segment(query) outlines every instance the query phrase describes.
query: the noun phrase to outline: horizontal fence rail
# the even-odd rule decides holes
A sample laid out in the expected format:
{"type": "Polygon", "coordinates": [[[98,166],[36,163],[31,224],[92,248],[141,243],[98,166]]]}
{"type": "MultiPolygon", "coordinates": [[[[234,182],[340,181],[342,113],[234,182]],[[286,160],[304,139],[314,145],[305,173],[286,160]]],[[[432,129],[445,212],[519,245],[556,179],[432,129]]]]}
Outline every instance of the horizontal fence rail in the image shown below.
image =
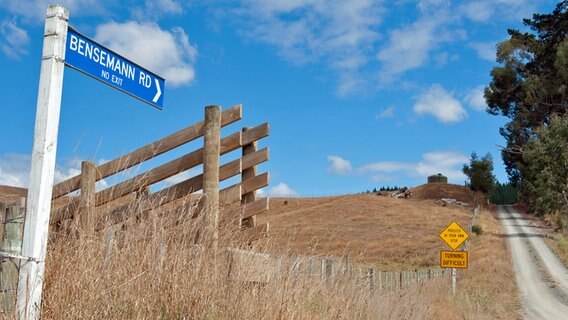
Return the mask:
{"type": "MultiPolygon", "coordinates": [[[[206,125],[205,121],[201,121],[177,132],[99,166],[83,162],[82,173],[54,186],[52,199],[56,199],[50,222],[55,225],[64,225],[63,221],[71,221],[82,230],[99,231],[132,218],[143,219],[150,211],[169,206],[203,189],[204,174],[198,174],[185,180],[153,193],[149,191],[150,186],[163,181],[173,176],[202,165],[204,161],[205,147],[200,148],[99,191],[95,191],[94,186],[97,181],[119,173],[194,140],[204,136],[206,125]],[[70,195],[80,189],[80,196],[70,195]],[[131,210],[135,202],[137,210],[131,210]]],[[[269,225],[257,226],[254,217],[268,211],[269,199],[256,200],[255,192],[269,184],[269,172],[257,174],[256,167],[269,160],[269,148],[257,149],[258,141],[268,136],[270,129],[268,122],[252,128],[247,127],[240,131],[219,138],[219,157],[239,149],[243,149],[241,157],[218,166],[220,182],[241,175],[241,181],[218,192],[223,203],[241,203],[241,208],[230,213],[232,217],[239,220],[242,225],[250,229],[249,233],[258,236],[268,233],[269,225]]],[[[242,106],[238,105],[221,112],[221,128],[242,119],[242,106]]]]}
{"type": "MultiPolygon", "coordinates": [[[[136,150],[132,152],[119,157],[97,167],[97,181],[118,173],[164,153],[182,145],[190,142],[204,135],[204,121],[200,121],[192,126],[185,128],[166,137],[136,150]]],[[[52,199],[56,199],[80,189],[81,175],[77,175],[54,186],[53,191],[52,199]]],[[[221,126],[223,127],[242,119],[242,105],[237,105],[221,113],[221,126]]]]}

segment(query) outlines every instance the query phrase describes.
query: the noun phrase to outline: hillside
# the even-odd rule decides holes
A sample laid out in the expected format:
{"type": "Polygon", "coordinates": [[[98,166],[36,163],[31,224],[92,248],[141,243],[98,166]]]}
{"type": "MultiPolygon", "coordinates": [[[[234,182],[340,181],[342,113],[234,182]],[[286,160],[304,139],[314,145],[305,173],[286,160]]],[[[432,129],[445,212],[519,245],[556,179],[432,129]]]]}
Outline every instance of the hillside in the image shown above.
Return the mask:
{"type": "MultiPolygon", "coordinates": [[[[368,194],[366,195],[349,195],[333,197],[304,199],[298,198],[279,198],[271,199],[269,212],[259,217],[259,223],[269,222],[271,227],[270,234],[274,252],[289,250],[293,253],[304,254],[343,256],[347,254],[351,260],[376,265],[384,270],[434,266],[438,264],[439,250],[446,248],[438,235],[448,224],[455,220],[464,228],[468,228],[471,220],[471,210],[457,207],[443,207],[438,201],[418,199],[395,199],[368,194]]],[[[423,192],[424,197],[429,193],[423,192]]]]}
{"type": "MultiPolygon", "coordinates": [[[[270,222],[270,236],[271,250],[274,254],[287,252],[304,255],[332,255],[338,257],[349,255],[351,260],[376,265],[384,270],[434,266],[438,264],[439,250],[446,247],[437,235],[452,221],[456,221],[465,228],[469,227],[471,216],[471,209],[442,206],[438,200],[442,198],[451,198],[470,203],[477,197],[465,187],[446,184],[427,184],[412,189],[412,199],[397,199],[369,194],[314,198],[272,198],[270,202],[270,211],[258,217],[258,223],[270,222]]],[[[11,202],[27,193],[27,189],[0,186],[0,201],[11,202]]]]}
{"type": "MultiPolygon", "coordinates": [[[[92,317],[104,319],[159,318],[169,315],[177,319],[181,312],[198,318],[207,313],[219,319],[273,318],[265,315],[282,314],[282,318],[331,319],[343,311],[348,319],[399,319],[408,317],[415,319],[438,319],[449,313],[465,319],[517,319],[519,302],[509,259],[501,259],[508,254],[497,220],[487,211],[482,210],[475,221],[486,232],[481,236],[472,234],[470,244],[470,269],[459,271],[459,292],[465,299],[455,299],[450,294],[448,277],[439,278],[393,294],[387,290],[370,291],[359,282],[339,281],[323,290],[319,278],[297,281],[293,269],[284,274],[268,269],[274,282],[251,291],[250,285],[233,281],[225,275],[231,267],[211,251],[196,251],[194,240],[198,233],[195,221],[189,219],[173,227],[165,215],[161,220],[154,216],[148,221],[126,228],[122,226],[114,239],[108,240],[108,232],[79,242],[75,236],[53,238],[49,245],[43,319],[76,319],[92,317]],[[210,306],[227,306],[222,316],[218,316],[218,309],[210,306]],[[296,302],[282,304],[283,300],[296,302]]],[[[471,221],[471,210],[459,207],[443,206],[439,200],[423,199],[417,197],[460,197],[457,187],[449,196],[441,185],[418,189],[416,198],[396,199],[374,195],[352,195],[318,198],[271,198],[271,211],[258,217],[260,223],[271,222],[268,253],[281,254],[349,256],[351,263],[373,265],[380,271],[412,270],[416,268],[438,268],[440,249],[448,249],[437,235],[453,220],[466,229],[471,221]]],[[[21,194],[25,190],[1,187],[1,194],[21,194]]],[[[260,241],[255,249],[264,252],[266,242],[260,241]]],[[[254,261],[244,261],[249,271],[254,261]]]]}
{"type": "Polygon", "coordinates": [[[0,201],[9,203],[9,204],[14,202],[20,197],[26,197],[27,195],[27,189],[23,188],[15,187],[0,185],[0,201]]]}
{"type": "Polygon", "coordinates": [[[438,200],[444,198],[448,198],[471,204],[482,203],[486,202],[485,196],[481,193],[472,191],[472,190],[465,186],[452,184],[436,183],[431,183],[418,186],[411,189],[413,198],[418,199],[427,199],[438,200]]]}

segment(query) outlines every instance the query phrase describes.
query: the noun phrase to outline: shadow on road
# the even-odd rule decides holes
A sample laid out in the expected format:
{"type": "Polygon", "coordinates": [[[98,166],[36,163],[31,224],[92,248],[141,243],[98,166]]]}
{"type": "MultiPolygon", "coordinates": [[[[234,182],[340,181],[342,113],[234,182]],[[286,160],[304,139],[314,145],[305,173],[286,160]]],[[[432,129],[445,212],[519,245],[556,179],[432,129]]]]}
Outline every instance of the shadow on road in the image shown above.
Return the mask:
{"type": "Polygon", "coordinates": [[[535,233],[516,233],[512,234],[504,234],[498,235],[502,238],[548,238],[548,236],[546,235],[535,233]]]}

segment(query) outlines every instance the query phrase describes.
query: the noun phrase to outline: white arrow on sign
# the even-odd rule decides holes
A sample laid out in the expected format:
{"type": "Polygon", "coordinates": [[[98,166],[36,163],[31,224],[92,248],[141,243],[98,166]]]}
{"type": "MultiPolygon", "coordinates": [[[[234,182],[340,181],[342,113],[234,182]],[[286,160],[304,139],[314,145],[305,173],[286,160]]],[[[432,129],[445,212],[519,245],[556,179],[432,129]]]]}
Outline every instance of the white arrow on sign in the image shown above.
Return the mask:
{"type": "Polygon", "coordinates": [[[161,95],[161,91],[159,83],[157,79],[153,79],[155,80],[155,83],[157,88],[157,92],[152,101],[155,103],[157,103],[158,100],[161,95]]]}

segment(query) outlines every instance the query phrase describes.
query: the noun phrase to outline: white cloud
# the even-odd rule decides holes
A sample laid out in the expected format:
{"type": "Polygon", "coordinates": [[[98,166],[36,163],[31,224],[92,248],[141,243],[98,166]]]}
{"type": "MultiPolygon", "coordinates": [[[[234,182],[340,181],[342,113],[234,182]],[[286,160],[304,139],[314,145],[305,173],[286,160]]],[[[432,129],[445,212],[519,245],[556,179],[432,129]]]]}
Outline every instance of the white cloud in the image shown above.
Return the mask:
{"type": "Polygon", "coordinates": [[[400,171],[408,171],[414,170],[415,166],[414,164],[398,162],[386,161],[382,161],[380,162],[370,163],[359,168],[358,171],[363,173],[370,172],[377,172],[390,173],[400,171]]]}
{"type": "Polygon", "coordinates": [[[17,154],[5,154],[0,156],[0,185],[4,185],[16,187],[27,187],[28,185],[31,159],[29,155],[17,154]]]}
{"type": "Polygon", "coordinates": [[[380,181],[384,182],[389,181],[403,180],[405,178],[409,178],[413,179],[420,178],[425,178],[433,174],[439,173],[443,174],[453,181],[461,181],[466,178],[461,171],[463,164],[467,163],[468,157],[456,152],[440,151],[436,151],[423,154],[421,161],[415,162],[405,162],[383,161],[367,164],[357,169],[360,174],[369,175],[373,181],[380,181]]]}
{"type": "Polygon", "coordinates": [[[95,39],[117,52],[164,77],[168,85],[176,86],[191,83],[195,77],[194,64],[197,54],[197,49],[190,44],[188,36],[182,28],[176,26],[170,31],[164,31],[158,25],[150,23],[140,23],[132,21],[124,23],[113,22],[97,26],[95,39]]]}
{"type": "Polygon", "coordinates": [[[98,160],[97,160],[96,164],[98,165],[96,166],[99,166],[106,163],[111,161],[111,159],[106,159],[102,158],[98,160]]]}
{"type": "Polygon", "coordinates": [[[408,71],[420,68],[425,65],[432,59],[440,65],[442,65],[450,61],[456,60],[460,57],[444,52],[436,52],[441,43],[452,42],[466,38],[466,32],[459,28],[450,28],[451,24],[457,19],[452,14],[448,13],[449,7],[447,1],[425,1],[438,3],[439,4],[427,10],[422,10],[424,14],[411,24],[389,30],[389,40],[381,49],[375,57],[381,62],[382,66],[379,73],[379,79],[381,84],[389,84],[398,79],[398,76],[408,71]]]}
{"type": "Polygon", "coordinates": [[[189,179],[197,175],[201,174],[202,173],[194,168],[193,169],[187,170],[177,174],[164,180],[163,183],[167,186],[171,186],[189,179]]]}
{"type": "Polygon", "coordinates": [[[484,23],[490,22],[496,19],[503,20],[517,21],[523,18],[530,17],[535,12],[538,1],[524,0],[474,0],[472,1],[466,1],[456,9],[458,13],[475,22],[484,23]]]}
{"type": "Polygon", "coordinates": [[[338,81],[338,92],[341,96],[358,90],[364,83],[358,75],[361,68],[371,60],[371,55],[375,42],[380,38],[377,28],[381,22],[382,6],[380,2],[369,0],[302,0],[280,1],[251,0],[245,1],[234,11],[242,15],[240,28],[242,33],[251,40],[266,43],[276,47],[283,58],[295,64],[301,64],[311,62],[320,62],[339,74],[338,81]]]}
{"type": "Polygon", "coordinates": [[[389,32],[389,43],[378,53],[377,58],[382,62],[383,66],[380,75],[383,82],[387,83],[391,82],[395,76],[409,70],[417,68],[425,64],[428,59],[430,52],[439,40],[436,34],[436,28],[438,24],[435,20],[428,19],[424,19],[415,22],[409,26],[397,29],[394,29],[389,32]]]}
{"type": "Polygon", "coordinates": [[[54,183],[58,183],[65,180],[75,176],[81,174],[81,164],[83,160],[75,157],[70,160],[66,162],[64,166],[58,166],[55,168],[54,179],[54,183]]]}
{"type": "Polygon", "coordinates": [[[478,22],[485,22],[489,20],[494,13],[495,10],[494,3],[485,1],[467,1],[460,9],[465,16],[471,20],[478,22]]]}
{"type": "Polygon", "coordinates": [[[145,5],[145,6],[148,10],[161,11],[167,13],[171,13],[178,14],[183,12],[182,7],[178,0],[146,0],[145,5]]]}
{"type": "Polygon", "coordinates": [[[328,172],[338,175],[342,175],[350,173],[352,171],[352,167],[350,161],[344,159],[338,156],[332,155],[331,155],[326,158],[332,163],[328,169],[328,172]]]}
{"type": "Polygon", "coordinates": [[[440,121],[444,123],[454,123],[463,120],[467,115],[466,110],[462,107],[461,103],[457,100],[439,84],[433,84],[428,90],[418,97],[416,104],[414,106],[414,112],[420,115],[423,114],[429,114],[434,116],[440,121]]]}
{"type": "Polygon", "coordinates": [[[392,106],[382,110],[381,111],[377,116],[378,119],[391,118],[393,118],[395,115],[395,108],[392,106]]]}
{"type": "Polygon", "coordinates": [[[466,178],[461,170],[464,164],[470,161],[468,157],[460,153],[443,151],[436,152],[431,152],[423,154],[423,161],[418,163],[416,169],[421,177],[426,177],[433,174],[441,173],[448,177],[448,179],[456,181],[457,180],[463,180],[466,178]]]}
{"type": "MultiPolygon", "coordinates": [[[[29,185],[29,177],[31,166],[31,156],[26,154],[4,154],[0,156],[0,185],[4,185],[27,188],[29,185]]],[[[81,164],[83,160],[79,158],[72,158],[61,165],[59,164],[56,166],[54,174],[54,184],[58,183],[75,176],[81,174],[81,164]]],[[[96,182],[96,190],[101,190],[108,187],[110,185],[103,179],[96,182]]]]}
{"type": "Polygon", "coordinates": [[[17,26],[15,22],[8,20],[0,22],[0,38],[2,41],[0,44],[0,50],[9,57],[13,59],[19,60],[22,55],[27,55],[28,53],[27,47],[28,47],[30,40],[27,31],[17,26]]]}
{"type": "Polygon", "coordinates": [[[132,17],[139,21],[154,21],[165,15],[182,14],[184,6],[189,2],[177,0],[158,0],[132,1],[100,0],[60,0],[56,1],[50,0],[0,0],[0,8],[23,18],[26,22],[39,23],[43,23],[48,5],[56,3],[68,9],[71,19],[82,16],[116,17],[117,13],[123,6],[130,10],[132,17]]]}
{"type": "Polygon", "coordinates": [[[183,8],[179,1],[175,0],[146,0],[144,7],[138,7],[133,9],[132,12],[133,16],[138,20],[146,20],[150,19],[155,20],[166,14],[180,14],[183,12],[183,8]]]}
{"type": "Polygon", "coordinates": [[[298,193],[287,185],[287,184],[283,183],[279,183],[279,184],[271,188],[270,189],[267,193],[269,196],[276,197],[293,197],[298,196],[298,193]]]}
{"type": "MultiPolygon", "coordinates": [[[[54,176],[54,184],[56,184],[81,174],[82,170],[82,163],[85,159],[74,157],[64,163],[56,166],[54,176]]],[[[102,180],[97,181],[95,187],[96,191],[99,191],[109,187],[109,183],[104,179],[100,179],[102,180]]],[[[95,162],[100,164],[101,160],[95,162]]]]}
{"type": "Polygon", "coordinates": [[[496,58],[496,44],[493,42],[474,42],[469,45],[477,52],[478,57],[485,60],[493,62],[495,62],[496,58]]]}
{"type": "Polygon", "coordinates": [[[478,86],[470,91],[465,97],[465,101],[475,110],[478,111],[484,111],[487,109],[487,105],[484,96],[484,87],[482,86],[478,86]]]}

